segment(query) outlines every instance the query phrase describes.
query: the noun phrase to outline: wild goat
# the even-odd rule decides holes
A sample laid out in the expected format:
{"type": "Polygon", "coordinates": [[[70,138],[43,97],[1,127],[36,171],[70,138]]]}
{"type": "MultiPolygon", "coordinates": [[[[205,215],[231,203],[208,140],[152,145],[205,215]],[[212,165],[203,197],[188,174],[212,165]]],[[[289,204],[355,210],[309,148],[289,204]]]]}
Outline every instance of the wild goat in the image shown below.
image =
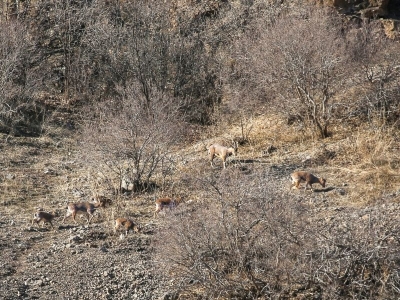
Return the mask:
{"type": "Polygon", "coordinates": [[[39,223],[42,222],[42,226],[43,228],[45,223],[49,223],[51,226],[53,230],[54,228],[52,224],[52,220],[56,217],[58,217],[58,216],[57,212],[53,212],[51,213],[43,211],[43,209],[41,208],[37,208],[37,212],[34,215],[34,217],[32,221],[32,226],[35,221],[38,226],[39,226],[39,223]]]}
{"type": "Polygon", "coordinates": [[[165,198],[160,198],[155,201],[156,205],[156,208],[154,214],[154,219],[158,213],[166,207],[167,207],[170,209],[174,208],[182,202],[182,198],[178,198],[176,199],[167,197],[165,198]]]}
{"type": "Polygon", "coordinates": [[[302,182],[306,182],[305,191],[309,185],[311,189],[313,192],[313,188],[311,184],[318,183],[325,189],[326,179],[322,178],[319,178],[312,174],[308,172],[304,171],[296,171],[291,174],[293,188],[295,188],[299,189],[301,181],[302,182]]]}
{"type": "Polygon", "coordinates": [[[125,228],[125,235],[127,235],[130,229],[138,233],[140,231],[140,227],[133,222],[132,220],[125,218],[118,218],[115,220],[115,224],[114,231],[115,233],[121,226],[125,228]]]}
{"type": "Polygon", "coordinates": [[[104,196],[100,195],[96,195],[92,197],[92,201],[95,203],[100,203],[99,207],[106,208],[107,205],[112,205],[112,200],[104,196]]]}
{"type": "Polygon", "coordinates": [[[223,162],[223,167],[225,170],[226,166],[226,161],[227,157],[232,156],[230,155],[236,156],[237,150],[237,146],[236,142],[234,147],[226,147],[219,144],[213,144],[209,146],[208,151],[211,164],[212,168],[214,166],[213,161],[213,160],[217,155],[223,162]]]}
{"type": "Polygon", "coordinates": [[[68,204],[67,208],[67,212],[64,218],[63,219],[62,223],[64,223],[66,218],[72,216],[73,219],[75,223],[77,223],[75,218],[77,214],[85,214],[87,217],[87,223],[89,224],[92,218],[93,218],[93,214],[97,208],[102,207],[102,203],[100,202],[93,203],[85,202],[79,202],[77,203],[72,203],[68,204]]]}

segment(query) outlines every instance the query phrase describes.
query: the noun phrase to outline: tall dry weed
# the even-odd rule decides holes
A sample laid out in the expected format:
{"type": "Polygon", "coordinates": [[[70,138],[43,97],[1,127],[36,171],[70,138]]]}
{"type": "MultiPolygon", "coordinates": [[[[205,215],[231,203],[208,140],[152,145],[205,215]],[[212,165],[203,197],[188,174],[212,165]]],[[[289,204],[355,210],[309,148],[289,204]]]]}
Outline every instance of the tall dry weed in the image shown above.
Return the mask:
{"type": "Polygon", "coordinates": [[[399,133],[392,128],[373,130],[369,128],[362,128],[341,143],[340,159],[338,161],[341,165],[336,167],[344,180],[352,183],[351,196],[353,200],[358,200],[365,204],[397,189],[400,185],[400,177],[399,173],[400,161],[400,152],[399,133]]]}

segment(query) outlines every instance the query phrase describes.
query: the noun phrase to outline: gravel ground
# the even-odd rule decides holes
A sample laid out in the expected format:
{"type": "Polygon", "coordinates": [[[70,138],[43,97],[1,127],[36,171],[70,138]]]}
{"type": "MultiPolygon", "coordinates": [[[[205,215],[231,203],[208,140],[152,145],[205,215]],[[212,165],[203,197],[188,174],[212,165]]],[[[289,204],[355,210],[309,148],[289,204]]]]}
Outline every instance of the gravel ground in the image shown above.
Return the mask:
{"type": "MultiPolygon", "coordinates": [[[[91,224],[87,226],[83,219],[78,219],[78,224],[74,224],[71,220],[62,225],[60,217],[54,221],[54,231],[47,225],[43,228],[31,224],[34,208],[41,205],[48,209],[52,207],[65,207],[65,203],[76,195],[87,201],[88,191],[81,188],[85,187],[90,190],[90,180],[80,171],[86,167],[70,159],[55,158],[45,161],[53,150],[40,145],[31,144],[21,147],[3,146],[2,151],[9,154],[0,158],[1,175],[0,184],[2,195],[0,201],[0,299],[172,299],[176,299],[174,287],[156,277],[154,270],[158,267],[152,256],[152,240],[157,229],[159,220],[154,221],[151,216],[154,209],[153,195],[138,199],[130,198],[125,202],[126,206],[122,211],[130,213],[121,216],[134,216],[136,221],[144,227],[140,233],[130,232],[127,236],[121,235],[122,231],[116,234],[112,231],[113,222],[108,213],[97,215],[91,224]],[[71,195],[68,200],[59,195],[71,195]]],[[[325,170],[323,174],[328,176],[327,188],[322,189],[317,185],[315,192],[293,191],[293,196],[310,208],[317,221],[324,226],[345,227],[349,224],[360,219],[368,221],[375,212],[383,211],[390,220],[398,220],[400,215],[400,190],[387,195],[387,199],[367,207],[346,206],[348,191],[353,187],[328,180],[334,176],[325,170]]],[[[298,164],[289,163],[291,159],[281,163],[268,163],[268,158],[262,161],[241,159],[227,168],[241,168],[243,174],[262,171],[265,180],[273,181],[278,191],[287,194],[290,187],[289,173],[302,167],[300,159],[298,164]]],[[[199,158],[197,152],[182,160],[189,169],[210,168],[205,154],[199,158]]],[[[220,164],[212,172],[222,172],[220,164]]],[[[61,218],[66,213],[61,209],[61,218]]]]}
{"type": "Polygon", "coordinates": [[[4,215],[0,222],[0,246],[2,266],[0,276],[1,280],[0,293],[2,299],[151,299],[157,299],[162,295],[156,280],[151,273],[153,263],[151,258],[150,243],[151,235],[146,231],[139,233],[130,233],[126,236],[117,234],[111,234],[109,229],[102,224],[63,226],[55,226],[54,232],[50,227],[40,228],[33,226],[20,226],[17,219],[11,223],[4,215]]]}

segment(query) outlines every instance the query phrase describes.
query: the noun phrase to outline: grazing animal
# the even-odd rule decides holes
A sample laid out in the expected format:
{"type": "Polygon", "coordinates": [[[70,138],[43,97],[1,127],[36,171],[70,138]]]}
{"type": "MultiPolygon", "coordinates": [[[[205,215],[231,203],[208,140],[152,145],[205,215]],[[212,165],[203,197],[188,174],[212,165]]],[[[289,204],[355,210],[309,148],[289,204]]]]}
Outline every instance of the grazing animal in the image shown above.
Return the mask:
{"type": "Polygon", "coordinates": [[[67,208],[67,212],[64,218],[63,219],[62,223],[64,223],[66,218],[72,216],[73,219],[75,223],[77,223],[75,218],[77,214],[85,214],[87,217],[87,223],[89,224],[92,218],[93,218],[93,214],[97,208],[101,207],[101,203],[99,202],[94,203],[84,202],[79,202],[77,203],[72,203],[68,204],[67,208]]]}
{"type": "Polygon", "coordinates": [[[131,220],[126,218],[118,218],[115,220],[115,224],[114,231],[115,233],[121,226],[125,228],[125,235],[127,235],[130,229],[138,233],[140,231],[140,227],[131,220]]]}
{"type": "Polygon", "coordinates": [[[176,199],[167,197],[165,198],[160,198],[155,201],[156,207],[154,214],[154,219],[158,213],[166,207],[167,207],[170,209],[174,208],[182,202],[182,198],[178,198],[176,199]]]}
{"type": "Polygon", "coordinates": [[[309,185],[312,191],[313,191],[313,189],[312,184],[317,183],[319,183],[325,189],[326,179],[322,178],[319,178],[312,174],[308,172],[304,171],[296,171],[291,174],[293,188],[295,188],[299,189],[301,181],[302,182],[306,182],[305,189],[305,191],[309,185]]]}
{"type": "Polygon", "coordinates": [[[234,147],[229,147],[222,146],[218,144],[213,144],[209,146],[208,151],[211,164],[212,168],[214,166],[213,161],[213,160],[217,155],[223,162],[223,167],[225,170],[226,166],[226,161],[227,157],[232,156],[236,156],[237,150],[237,146],[236,142],[234,147]]]}
{"type": "Polygon", "coordinates": [[[104,196],[100,195],[96,195],[92,197],[92,201],[95,203],[99,203],[100,204],[99,207],[106,208],[108,204],[110,207],[112,204],[112,200],[104,196]]]}
{"type": "Polygon", "coordinates": [[[43,228],[45,223],[49,223],[51,226],[53,230],[54,228],[52,222],[53,219],[59,215],[55,212],[50,213],[48,212],[43,211],[43,209],[39,208],[38,207],[36,214],[35,212],[32,222],[32,226],[35,221],[39,228],[39,223],[42,222],[42,228],[43,228]]]}

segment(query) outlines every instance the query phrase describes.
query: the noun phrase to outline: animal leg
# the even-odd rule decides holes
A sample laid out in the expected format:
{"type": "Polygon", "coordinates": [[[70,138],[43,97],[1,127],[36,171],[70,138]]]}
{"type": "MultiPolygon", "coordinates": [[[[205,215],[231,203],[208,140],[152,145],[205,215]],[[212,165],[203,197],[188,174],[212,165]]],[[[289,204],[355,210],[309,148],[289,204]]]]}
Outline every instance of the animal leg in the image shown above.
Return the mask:
{"type": "Polygon", "coordinates": [[[214,156],[214,154],[210,154],[210,158],[211,166],[213,167],[214,166],[213,162],[214,156]]]}
{"type": "Polygon", "coordinates": [[[300,185],[300,181],[295,181],[294,188],[299,189],[300,185]]]}
{"type": "Polygon", "coordinates": [[[88,213],[87,216],[88,216],[87,221],[88,224],[90,224],[91,219],[92,221],[93,215],[92,213],[88,213]]]}
{"type": "Polygon", "coordinates": [[[76,212],[73,212],[72,215],[74,222],[77,223],[76,218],[76,212]]]}
{"type": "Polygon", "coordinates": [[[66,218],[70,217],[69,216],[68,214],[65,216],[64,217],[62,223],[65,223],[66,218]]]}
{"type": "Polygon", "coordinates": [[[156,209],[154,213],[153,217],[156,218],[156,215],[161,211],[161,207],[162,206],[156,205],[156,209]]]}
{"type": "Polygon", "coordinates": [[[296,187],[296,182],[292,181],[291,186],[292,189],[295,189],[296,187]]]}

